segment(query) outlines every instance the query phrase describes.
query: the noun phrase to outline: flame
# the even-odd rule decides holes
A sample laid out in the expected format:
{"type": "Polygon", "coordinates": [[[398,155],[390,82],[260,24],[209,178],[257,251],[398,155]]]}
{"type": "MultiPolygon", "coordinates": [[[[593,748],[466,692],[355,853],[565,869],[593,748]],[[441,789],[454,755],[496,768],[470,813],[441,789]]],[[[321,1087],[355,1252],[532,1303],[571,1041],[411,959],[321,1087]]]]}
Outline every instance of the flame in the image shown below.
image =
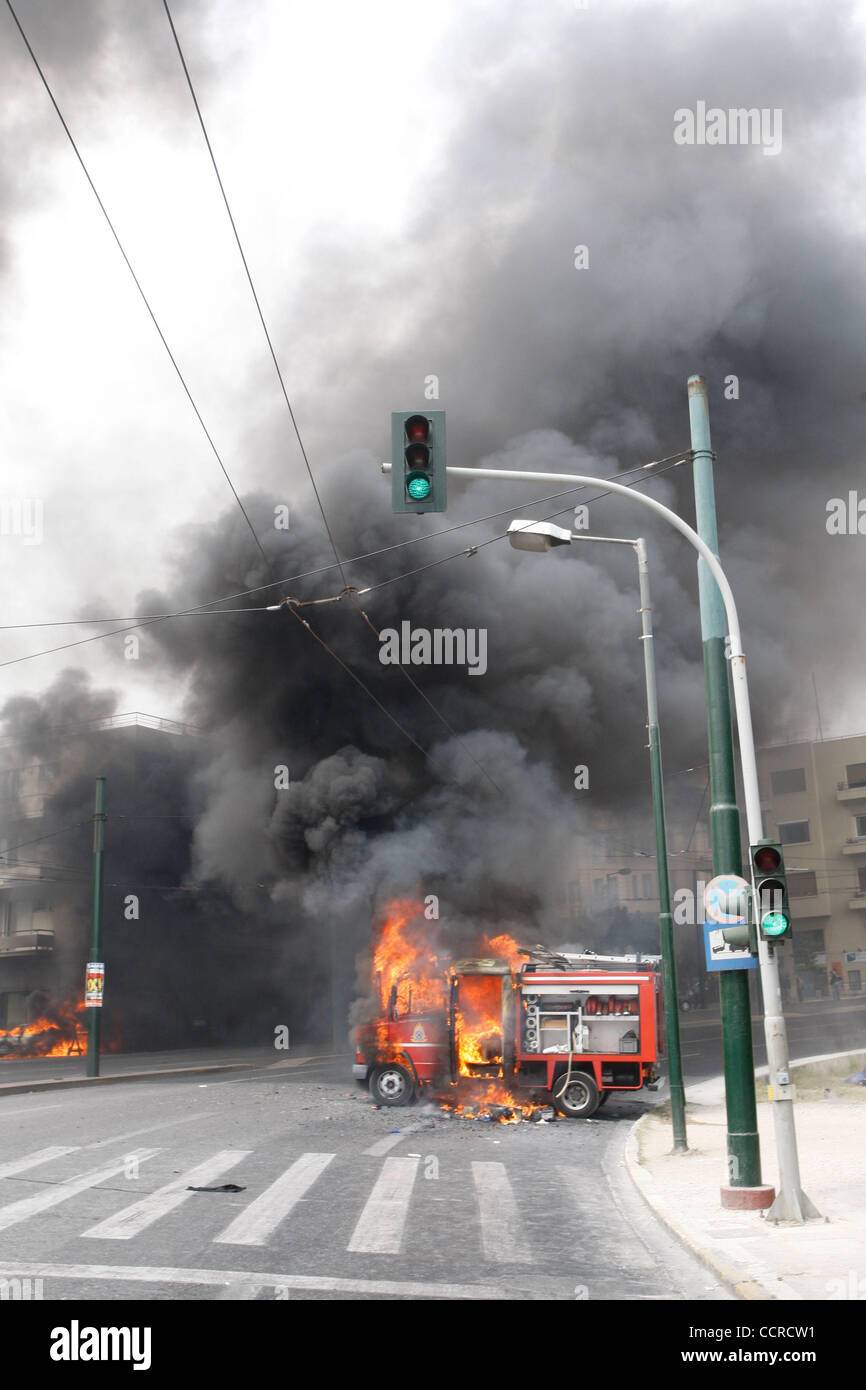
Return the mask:
{"type": "Polygon", "coordinates": [[[470,1067],[480,1065],[498,1065],[501,1073],[503,1047],[502,1030],[502,982],[499,976],[480,975],[476,976],[466,975],[460,979],[459,1006],[456,1017],[456,1026],[460,1075],[474,1075],[470,1067]]]}
{"type": "Polygon", "coordinates": [[[440,1102],[440,1109],[466,1119],[487,1119],[500,1124],[516,1124],[524,1120],[529,1120],[534,1111],[547,1108],[535,1102],[517,1098],[505,1085],[495,1083],[491,1084],[477,1083],[479,1087],[483,1085],[477,1100],[468,1100],[453,1102],[440,1102]]]}
{"type": "Polygon", "coordinates": [[[506,933],[501,933],[495,936],[484,938],[484,954],[505,960],[513,971],[526,963],[526,957],[521,955],[520,950],[515,939],[506,933]]]}
{"type": "Polygon", "coordinates": [[[396,1008],[398,1014],[418,1013],[445,1008],[445,988],[442,965],[433,948],[431,923],[424,918],[423,904],[414,900],[394,900],[386,906],[383,917],[376,930],[376,942],[373,953],[373,971],[378,983],[383,1008],[387,1009],[392,990],[396,989],[396,1008]]]}
{"type": "Polygon", "coordinates": [[[0,1030],[0,1061],[12,1060],[27,1057],[44,1057],[63,1056],[86,1051],[86,1033],[81,1016],[86,1011],[84,1003],[73,1004],[65,1002],[50,1005],[50,1010],[30,1023],[12,1029],[0,1030]]]}
{"type": "MultiPolygon", "coordinates": [[[[423,902],[412,899],[399,899],[388,902],[374,931],[373,962],[374,985],[382,1006],[382,1016],[373,1024],[377,1057],[384,1058],[394,1048],[388,1037],[392,999],[396,1018],[431,1012],[445,1013],[448,995],[447,971],[449,956],[437,953],[436,926],[425,918],[423,902]]],[[[503,1081],[502,975],[461,975],[456,1019],[459,1075],[471,1079],[479,1100],[441,1102],[441,1109],[466,1118],[486,1117],[501,1124],[515,1124],[529,1118],[537,1105],[515,1097],[503,1081]]],[[[478,955],[505,961],[513,971],[525,962],[513,937],[505,933],[480,938],[478,955]]]]}

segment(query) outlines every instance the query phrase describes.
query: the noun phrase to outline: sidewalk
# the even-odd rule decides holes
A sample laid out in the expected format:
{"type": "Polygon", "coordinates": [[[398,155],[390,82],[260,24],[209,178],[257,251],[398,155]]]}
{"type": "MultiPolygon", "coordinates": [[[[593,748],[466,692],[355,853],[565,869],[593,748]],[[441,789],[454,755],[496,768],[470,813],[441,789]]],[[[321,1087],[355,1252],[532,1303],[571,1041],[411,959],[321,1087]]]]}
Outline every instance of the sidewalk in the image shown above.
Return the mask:
{"type": "MultiPolygon", "coordinates": [[[[824,1217],[801,1226],[768,1224],[761,1213],[722,1210],[719,1189],[727,1182],[724,1083],[722,1077],[687,1088],[687,1129],[690,1152],[673,1155],[668,1103],[638,1120],[628,1139],[625,1160],[630,1176],[653,1211],[689,1249],[713,1269],[741,1298],[796,1300],[866,1300],[866,1086],[846,1085],[843,1079],[866,1068],[866,1053],[860,1051],[792,1062],[792,1077],[798,1088],[795,1109],[802,1187],[824,1217]]],[[[758,1100],[763,1182],[778,1185],[771,1102],[758,1100]]],[[[766,1068],[755,1073],[766,1078],[766,1068]]]]}

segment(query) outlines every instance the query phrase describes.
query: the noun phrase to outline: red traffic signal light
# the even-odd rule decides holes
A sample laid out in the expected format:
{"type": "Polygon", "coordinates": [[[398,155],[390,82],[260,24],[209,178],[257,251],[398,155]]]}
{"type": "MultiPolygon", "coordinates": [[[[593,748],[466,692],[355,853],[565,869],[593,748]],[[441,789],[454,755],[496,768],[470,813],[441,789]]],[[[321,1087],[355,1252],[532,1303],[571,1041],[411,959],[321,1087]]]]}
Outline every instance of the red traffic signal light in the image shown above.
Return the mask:
{"type": "Polygon", "coordinates": [[[773,846],[761,846],[754,851],[753,862],[756,870],[762,874],[771,874],[779,870],[782,862],[781,852],[773,846]]]}
{"type": "Polygon", "coordinates": [[[404,428],[407,440],[411,443],[425,442],[429,439],[430,423],[428,419],[420,415],[416,415],[409,418],[405,423],[404,428]]]}

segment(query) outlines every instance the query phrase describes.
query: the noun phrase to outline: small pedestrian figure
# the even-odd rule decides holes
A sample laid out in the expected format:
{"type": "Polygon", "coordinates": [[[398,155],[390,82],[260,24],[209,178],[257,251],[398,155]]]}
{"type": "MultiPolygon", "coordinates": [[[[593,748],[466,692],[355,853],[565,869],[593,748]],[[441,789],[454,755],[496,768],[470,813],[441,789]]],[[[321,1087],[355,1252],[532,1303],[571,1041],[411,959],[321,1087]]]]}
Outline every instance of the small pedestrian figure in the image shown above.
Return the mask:
{"type": "Polygon", "coordinates": [[[830,976],[830,983],[834,1002],[839,1002],[841,995],[841,989],[843,981],[840,973],[835,966],[830,976]]]}

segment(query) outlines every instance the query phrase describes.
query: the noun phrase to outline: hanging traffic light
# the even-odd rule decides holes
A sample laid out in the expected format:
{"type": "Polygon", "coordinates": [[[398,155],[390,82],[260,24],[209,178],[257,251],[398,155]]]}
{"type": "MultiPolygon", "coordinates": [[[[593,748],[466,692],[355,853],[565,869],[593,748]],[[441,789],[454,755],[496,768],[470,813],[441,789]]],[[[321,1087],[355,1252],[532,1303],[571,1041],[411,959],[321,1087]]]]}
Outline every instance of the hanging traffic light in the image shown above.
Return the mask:
{"type": "Polygon", "coordinates": [[[768,941],[777,941],[791,935],[791,926],[786,877],[781,845],[764,839],[750,848],[757,921],[761,936],[768,941]]]}
{"type": "Polygon", "coordinates": [[[396,513],[444,512],[446,507],[445,411],[392,412],[392,510],[396,513]]]}

